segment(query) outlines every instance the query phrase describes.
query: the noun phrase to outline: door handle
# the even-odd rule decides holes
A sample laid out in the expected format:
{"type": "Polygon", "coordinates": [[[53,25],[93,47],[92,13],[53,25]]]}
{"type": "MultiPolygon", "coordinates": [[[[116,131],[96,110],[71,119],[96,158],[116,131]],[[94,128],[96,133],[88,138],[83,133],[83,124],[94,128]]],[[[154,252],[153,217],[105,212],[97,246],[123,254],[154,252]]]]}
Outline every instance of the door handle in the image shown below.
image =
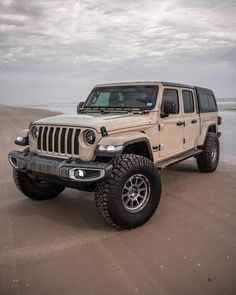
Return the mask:
{"type": "Polygon", "coordinates": [[[194,124],[198,122],[198,121],[194,119],[190,122],[192,122],[192,124],[194,124]]]}
{"type": "Polygon", "coordinates": [[[183,121],[179,121],[175,124],[177,124],[177,126],[181,126],[184,125],[185,127],[185,122],[183,121]]]}

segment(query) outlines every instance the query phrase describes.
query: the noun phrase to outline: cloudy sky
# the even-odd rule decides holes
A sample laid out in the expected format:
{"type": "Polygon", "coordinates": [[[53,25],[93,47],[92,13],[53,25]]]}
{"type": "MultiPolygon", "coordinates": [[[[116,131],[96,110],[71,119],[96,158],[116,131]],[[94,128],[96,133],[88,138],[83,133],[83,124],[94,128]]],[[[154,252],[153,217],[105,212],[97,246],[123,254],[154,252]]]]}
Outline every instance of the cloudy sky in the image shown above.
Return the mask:
{"type": "Polygon", "coordinates": [[[214,89],[217,97],[236,97],[236,0],[173,0],[169,1],[139,0],[83,0],[79,1],[71,0],[0,0],[0,103],[9,104],[40,104],[50,102],[73,102],[84,100],[93,85],[105,82],[130,81],[172,81],[204,86],[214,89]]]}

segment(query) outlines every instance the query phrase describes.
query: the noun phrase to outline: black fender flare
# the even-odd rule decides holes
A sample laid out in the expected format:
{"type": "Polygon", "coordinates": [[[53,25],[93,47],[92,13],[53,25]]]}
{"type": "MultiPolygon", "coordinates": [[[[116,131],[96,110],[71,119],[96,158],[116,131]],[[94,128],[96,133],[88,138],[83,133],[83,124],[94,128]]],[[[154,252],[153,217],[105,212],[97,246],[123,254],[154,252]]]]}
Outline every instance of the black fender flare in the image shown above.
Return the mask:
{"type": "Polygon", "coordinates": [[[129,146],[133,145],[137,143],[145,143],[146,147],[147,146],[150,157],[149,157],[152,162],[153,160],[153,154],[150,142],[146,137],[138,137],[140,138],[129,140],[124,142],[123,145],[122,149],[121,149],[117,151],[102,151],[98,149],[98,147],[96,148],[95,153],[96,157],[104,157],[115,158],[121,155],[125,149],[126,148],[129,146]]]}

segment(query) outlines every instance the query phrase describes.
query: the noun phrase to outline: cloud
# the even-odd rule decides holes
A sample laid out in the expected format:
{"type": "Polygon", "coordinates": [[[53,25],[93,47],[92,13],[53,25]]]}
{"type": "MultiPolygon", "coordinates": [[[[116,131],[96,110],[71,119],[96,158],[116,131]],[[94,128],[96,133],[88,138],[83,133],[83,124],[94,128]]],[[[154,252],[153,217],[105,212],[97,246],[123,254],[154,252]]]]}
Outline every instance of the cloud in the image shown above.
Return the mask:
{"type": "Polygon", "coordinates": [[[12,76],[22,79],[28,75],[38,76],[42,80],[42,75],[46,75],[49,79],[55,79],[55,74],[63,83],[63,79],[81,79],[87,83],[106,80],[124,80],[124,76],[130,80],[140,78],[151,77],[155,80],[155,72],[162,71],[165,77],[169,73],[175,80],[179,80],[179,75],[175,75],[176,69],[169,68],[174,65],[181,72],[186,68],[185,63],[189,64],[192,84],[197,78],[193,74],[195,68],[201,64],[203,69],[210,69],[214,72],[216,65],[220,70],[222,75],[235,74],[236,62],[235,54],[236,50],[236,28],[235,21],[236,5],[234,0],[230,1],[211,0],[207,1],[180,0],[166,1],[112,0],[56,1],[42,0],[37,2],[28,0],[12,1],[1,1],[0,8],[0,66],[4,83],[12,84],[12,76]],[[123,74],[120,70],[126,71],[129,75],[123,74]],[[141,71],[141,75],[136,71],[141,71]]]}

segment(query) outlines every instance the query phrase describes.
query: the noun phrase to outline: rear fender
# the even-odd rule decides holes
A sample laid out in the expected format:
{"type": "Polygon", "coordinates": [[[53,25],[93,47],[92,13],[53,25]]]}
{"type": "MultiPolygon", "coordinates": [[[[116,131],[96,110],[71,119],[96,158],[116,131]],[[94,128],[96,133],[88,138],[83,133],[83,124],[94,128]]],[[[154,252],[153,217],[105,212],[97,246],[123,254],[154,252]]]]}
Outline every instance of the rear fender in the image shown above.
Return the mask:
{"type": "Polygon", "coordinates": [[[218,130],[218,113],[216,112],[211,112],[207,113],[202,113],[200,114],[201,130],[200,135],[198,141],[198,145],[203,145],[205,141],[206,136],[208,132],[213,132],[217,134],[218,130]]]}
{"type": "Polygon", "coordinates": [[[212,132],[217,134],[218,136],[218,131],[217,124],[213,121],[209,122],[207,123],[209,124],[204,124],[202,131],[204,131],[201,134],[199,144],[200,146],[204,145],[206,137],[208,133],[208,132],[212,132]]]}

